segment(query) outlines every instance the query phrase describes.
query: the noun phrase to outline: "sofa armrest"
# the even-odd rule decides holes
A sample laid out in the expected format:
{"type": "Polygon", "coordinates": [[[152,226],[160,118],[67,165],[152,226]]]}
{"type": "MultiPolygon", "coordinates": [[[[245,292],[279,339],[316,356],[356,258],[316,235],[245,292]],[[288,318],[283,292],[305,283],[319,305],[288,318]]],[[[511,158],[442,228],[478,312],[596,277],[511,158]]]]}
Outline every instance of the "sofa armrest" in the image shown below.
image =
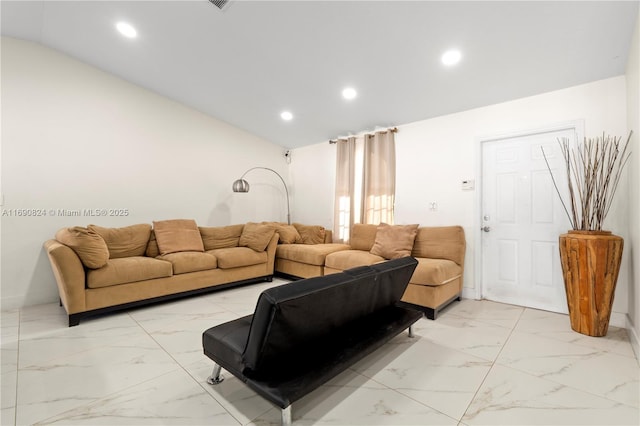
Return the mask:
{"type": "Polygon", "coordinates": [[[466,250],[466,241],[463,227],[459,226],[441,226],[439,227],[420,227],[416,236],[412,252],[412,256],[417,258],[438,259],[450,260],[459,265],[462,270],[462,276],[460,279],[460,288],[462,288],[462,282],[464,274],[464,266],[466,250]]]}
{"type": "Polygon", "coordinates": [[[81,261],[75,252],[69,247],[60,243],[56,240],[48,240],[43,244],[46,251],[57,283],[60,299],[68,314],[72,314],[86,311],[85,298],[85,270],[81,261]]]}
{"type": "Polygon", "coordinates": [[[275,257],[279,239],[279,233],[275,232],[267,246],[266,250],[268,258],[267,269],[272,275],[275,270],[275,257]]]}
{"type": "Polygon", "coordinates": [[[326,229],[325,227],[325,238],[324,243],[333,243],[333,237],[332,230],[326,229]]]}

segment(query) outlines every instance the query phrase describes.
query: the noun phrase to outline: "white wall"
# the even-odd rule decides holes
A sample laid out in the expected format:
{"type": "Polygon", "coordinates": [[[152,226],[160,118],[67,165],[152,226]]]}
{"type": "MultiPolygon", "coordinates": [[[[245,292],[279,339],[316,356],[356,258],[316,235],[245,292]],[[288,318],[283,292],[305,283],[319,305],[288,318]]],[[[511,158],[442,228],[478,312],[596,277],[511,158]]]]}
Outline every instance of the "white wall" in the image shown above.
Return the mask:
{"type": "Polygon", "coordinates": [[[297,149],[292,152],[290,168],[290,175],[292,198],[292,222],[321,225],[331,230],[333,226],[333,209],[335,189],[336,145],[327,143],[312,145],[301,149],[297,149]]]}
{"type": "MultiPolygon", "coordinates": [[[[288,170],[280,147],[262,139],[37,44],[2,37],[1,78],[2,87],[1,178],[4,212],[20,209],[65,209],[128,208],[128,217],[1,217],[1,269],[0,294],[2,309],[53,301],[57,296],[54,280],[41,244],[63,226],[94,224],[119,226],[177,217],[194,218],[200,225],[219,225],[256,220],[284,220],[286,211],[281,183],[269,172],[254,171],[246,178],[253,184],[250,194],[235,194],[230,191],[231,182],[255,165],[272,167],[291,182],[292,220],[332,227],[335,160],[335,146],[327,142],[294,150],[288,170]]],[[[476,192],[461,192],[459,181],[477,176],[477,142],[480,137],[527,130],[583,118],[588,137],[603,132],[625,136],[628,127],[636,132],[633,142],[633,161],[629,169],[632,184],[620,188],[629,195],[628,215],[618,207],[607,220],[607,227],[628,241],[613,312],[628,313],[637,333],[640,322],[640,213],[639,171],[640,167],[638,88],[638,30],[636,26],[626,77],[619,77],[483,108],[398,126],[397,141],[398,176],[396,222],[429,225],[462,224],[468,234],[467,265],[475,263],[476,192]],[[438,201],[439,210],[431,213],[426,206],[429,201],[438,201]]],[[[465,291],[476,288],[473,267],[467,267],[465,275],[465,291]]]]}
{"type": "MultiPolygon", "coordinates": [[[[613,135],[625,135],[627,131],[625,77],[621,76],[588,84],[509,102],[398,126],[396,137],[397,180],[396,185],[396,224],[418,223],[425,226],[459,224],[465,228],[467,243],[465,278],[465,295],[475,294],[476,277],[474,273],[475,253],[475,240],[479,237],[475,224],[479,214],[476,207],[477,191],[461,191],[461,181],[476,178],[479,165],[478,138],[531,130],[575,120],[584,120],[586,136],[596,136],[605,131],[613,135]],[[438,202],[438,210],[434,212],[428,209],[428,202],[438,202]]],[[[334,191],[335,146],[325,143],[297,149],[293,152],[292,177],[297,194],[305,188],[313,188],[308,194],[306,189],[303,202],[296,198],[296,218],[300,221],[332,226],[333,203],[327,203],[334,191]]],[[[616,234],[626,237],[628,232],[624,197],[618,197],[620,206],[615,206],[604,225],[616,234]]],[[[615,312],[626,313],[628,288],[628,253],[623,262],[614,308],[615,312]]],[[[624,181],[621,191],[628,191],[624,181]]]]}
{"type": "Polygon", "coordinates": [[[628,128],[634,131],[631,143],[632,155],[630,167],[629,205],[630,238],[626,243],[625,249],[629,251],[631,259],[630,266],[630,282],[628,298],[629,302],[629,317],[630,323],[628,327],[636,354],[636,358],[640,359],[640,231],[640,91],[640,10],[631,44],[626,72],[627,96],[628,128]]]}
{"type": "Polygon", "coordinates": [[[286,220],[286,207],[282,183],[270,172],[254,171],[246,177],[253,186],[249,194],[236,194],[231,191],[231,183],[250,167],[265,166],[275,169],[286,178],[288,171],[281,147],[54,51],[38,44],[2,37],[1,77],[2,81],[2,192],[4,196],[3,212],[7,214],[19,209],[41,209],[48,213],[45,217],[2,216],[1,234],[1,301],[3,309],[54,301],[58,298],[53,274],[41,244],[62,227],[93,223],[113,227],[173,218],[193,218],[201,225],[223,225],[254,220],[286,220]],[[126,217],[61,217],[58,209],[117,209],[129,210],[126,217]]]}

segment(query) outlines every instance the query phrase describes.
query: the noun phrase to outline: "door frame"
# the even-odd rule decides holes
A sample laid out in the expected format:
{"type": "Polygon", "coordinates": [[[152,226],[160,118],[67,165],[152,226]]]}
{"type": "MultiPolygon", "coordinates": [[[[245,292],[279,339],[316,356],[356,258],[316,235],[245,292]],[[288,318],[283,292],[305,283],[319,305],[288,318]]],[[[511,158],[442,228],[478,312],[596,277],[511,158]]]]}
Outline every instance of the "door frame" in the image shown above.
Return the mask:
{"type": "Polygon", "coordinates": [[[584,138],[584,118],[570,121],[547,125],[542,127],[525,130],[514,131],[506,133],[476,137],[476,187],[475,208],[476,214],[474,220],[474,250],[476,254],[474,261],[475,291],[475,299],[480,300],[484,297],[483,288],[484,284],[482,280],[483,274],[482,266],[483,262],[482,240],[483,234],[481,230],[482,220],[483,183],[482,179],[483,173],[483,166],[482,155],[484,143],[491,142],[498,142],[503,140],[565,130],[574,130],[577,136],[577,141],[582,141],[584,138]]]}

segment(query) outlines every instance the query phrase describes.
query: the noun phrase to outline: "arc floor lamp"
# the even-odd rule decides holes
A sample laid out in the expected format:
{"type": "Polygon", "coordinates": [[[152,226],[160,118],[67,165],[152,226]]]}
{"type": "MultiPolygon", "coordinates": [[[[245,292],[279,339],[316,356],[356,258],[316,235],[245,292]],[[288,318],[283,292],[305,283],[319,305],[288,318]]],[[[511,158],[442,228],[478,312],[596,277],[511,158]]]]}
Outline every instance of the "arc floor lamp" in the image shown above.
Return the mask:
{"type": "Polygon", "coordinates": [[[287,222],[290,226],[291,222],[290,216],[289,197],[288,189],[284,180],[281,175],[274,170],[269,168],[263,167],[253,167],[246,171],[241,177],[241,178],[234,181],[232,186],[233,192],[239,192],[244,193],[249,192],[250,186],[248,182],[244,178],[247,174],[253,170],[259,169],[266,170],[270,171],[277,175],[282,182],[285,189],[287,205],[287,222]]]}

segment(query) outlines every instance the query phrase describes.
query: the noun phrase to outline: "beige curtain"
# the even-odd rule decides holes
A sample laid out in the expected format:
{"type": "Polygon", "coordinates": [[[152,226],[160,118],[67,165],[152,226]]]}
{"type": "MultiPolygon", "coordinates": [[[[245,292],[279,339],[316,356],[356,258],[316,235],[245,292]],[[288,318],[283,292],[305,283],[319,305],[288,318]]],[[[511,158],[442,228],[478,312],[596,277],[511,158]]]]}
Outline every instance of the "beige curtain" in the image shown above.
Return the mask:
{"type": "Polygon", "coordinates": [[[394,131],[377,132],[373,135],[365,135],[364,140],[363,202],[362,223],[376,224],[383,223],[394,224],[395,180],[396,173],[395,156],[395,144],[394,131]]]}
{"type": "Polygon", "coordinates": [[[334,207],[334,224],[333,235],[334,241],[347,243],[349,239],[350,231],[354,223],[355,217],[355,206],[356,198],[355,194],[356,142],[356,137],[350,137],[346,139],[337,140],[336,185],[334,207]]]}

